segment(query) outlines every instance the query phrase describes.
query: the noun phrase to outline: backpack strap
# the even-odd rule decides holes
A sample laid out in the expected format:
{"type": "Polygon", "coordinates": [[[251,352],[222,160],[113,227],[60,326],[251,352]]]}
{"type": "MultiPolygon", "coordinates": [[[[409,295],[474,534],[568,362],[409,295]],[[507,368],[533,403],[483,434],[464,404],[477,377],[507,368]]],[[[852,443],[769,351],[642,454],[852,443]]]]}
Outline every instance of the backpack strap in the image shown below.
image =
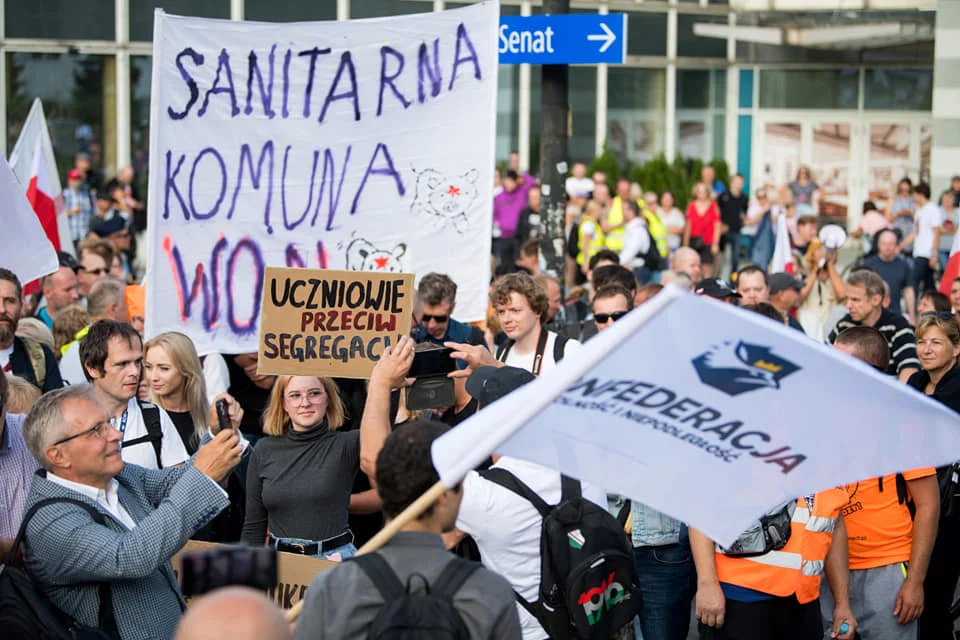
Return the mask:
{"type": "Polygon", "coordinates": [[[497,348],[497,351],[495,356],[496,360],[500,362],[504,362],[514,344],[514,340],[509,340],[497,348]]]}
{"type": "MultiPolygon", "coordinates": [[[[96,508],[85,502],[71,498],[48,498],[39,501],[30,507],[24,515],[7,561],[7,565],[13,565],[20,547],[24,541],[28,523],[40,509],[51,504],[60,503],[69,503],[80,507],[87,511],[98,525],[106,526],[105,517],[96,508]]],[[[99,582],[98,587],[99,604],[98,613],[98,628],[112,638],[120,638],[113,607],[111,587],[109,582],[99,582]]]]}
{"type": "Polygon", "coordinates": [[[472,562],[458,557],[453,557],[431,586],[431,593],[436,596],[452,600],[454,596],[475,571],[477,571],[482,565],[476,562],[472,562]]]}
{"type": "Polygon", "coordinates": [[[552,511],[552,507],[545,502],[540,496],[521,481],[512,473],[502,468],[493,467],[486,470],[479,472],[479,475],[487,480],[497,484],[523,498],[532,504],[542,517],[546,517],[552,511]]]}
{"type": "Polygon", "coordinates": [[[137,401],[143,417],[147,435],[129,441],[123,442],[122,446],[132,446],[146,442],[150,442],[154,449],[158,469],[163,469],[161,454],[163,433],[159,408],[155,404],[137,401]]]}
{"type": "Polygon", "coordinates": [[[553,355],[555,363],[562,361],[564,356],[565,346],[568,341],[567,337],[560,334],[556,334],[553,350],[553,355]]]}
{"type": "Polygon", "coordinates": [[[561,501],[580,499],[582,496],[582,489],[580,481],[561,474],[561,501]]]}
{"type": "Polygon", "coordinates": [[[406,594],[406,589],[394,571],[379,553],[374,552],[349,558],[347,562],[356,563],[373,583],[380,593],[386,603],[402,597],[406,594]]]}

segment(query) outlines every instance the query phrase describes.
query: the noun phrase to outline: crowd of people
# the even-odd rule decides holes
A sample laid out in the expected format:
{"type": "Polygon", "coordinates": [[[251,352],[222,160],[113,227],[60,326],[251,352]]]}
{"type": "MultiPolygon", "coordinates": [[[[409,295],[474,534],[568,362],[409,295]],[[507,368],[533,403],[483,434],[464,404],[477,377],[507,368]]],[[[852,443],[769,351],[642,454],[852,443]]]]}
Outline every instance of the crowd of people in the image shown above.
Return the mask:
{"type": "MultiPolygon", "coordinates": [[[[693,607],[702,639],[851,638],[945,640],[953,637],[950,608],[960,572],[955,467],[915,469],[828,490],[777,506],[756,528],[778,527],[783,539],[774,548],[748,535],[728,550],[671,516],[527,461],[495,455],[410,520],[400,516],[440,480],[430,458],[431,442],[491,403],[543,374],[671,283],[787,324],[960,412],[960,281],[949,299],[935,289],[942,248],[956,227],[956,200],[943,195],[937,208],[926,184],[909,185],[885,212],[870,205],[852,241],[863,243],[863,258],[848,270],[838,266],[838,252],[818,239],[817,188],[805,168],[774,205],[763,188],[749,199],[737,174],[724,186],[706,166],[684,214],[670,192],[655,194],[620,179],[612,195],[604,177],[576,162],[567,181],[567,247],[565,273],[549,273],[540,254],[540,194],[534,177],[511,168],[504,173],[494,200],[493,267],[487,322],[476,326],[455,320],[458,284],[443,273],[419,274],[412,333],[382,353],[369,380],[259,374],[255,353],[199,353],[187,335],[167,331],[143,341],[143,288],[135,284],[137,211],[128,171],[101,192],[81,157],[69,174],[66,199],[79,258],[61,252],[59,266],[27,300],[16,274],[0,266],[0,506],[0,558],[24,573],[51,604],[81,626],[101,628],[114,638],[360,638],[412,628],[415,637],[540,638],[593,637],[568,605],[565,578],[544,570],[551,505],[573,499],[601,507],[610,520],[590,520],[633,552],[619,596],[580,601],[592,626],[605,613],[618,624],[603,637],[681,640],[689,635],[693,607]],[[200,597],[189,612],[169,560],[190,539],[270,548],[339,563],[312,581],[293,631],[263,595],[239,588],[200,597]],[[418,349],[443,345],[455,361],[452,404],[421,410],[408,409],[403,391],[418,349]],[[793,273],[769,273],[777,217],[786,215],[792,242],[793,273]],[[358,548],[394,519],[400,532],[375,553],[357,555],[358,548]],[[225,404],[229,426],[217,415],[218,400],[225,404]]],[[[17,637],[38,637],[28,621],[11,614],[0,573],[0,621],[17,637]]]]}

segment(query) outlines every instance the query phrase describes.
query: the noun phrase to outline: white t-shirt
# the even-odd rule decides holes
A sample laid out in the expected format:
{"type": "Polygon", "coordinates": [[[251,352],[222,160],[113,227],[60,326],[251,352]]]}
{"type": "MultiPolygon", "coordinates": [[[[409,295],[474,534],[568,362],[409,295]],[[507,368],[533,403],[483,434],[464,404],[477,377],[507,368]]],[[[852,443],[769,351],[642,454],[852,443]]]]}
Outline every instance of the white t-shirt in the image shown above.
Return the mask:
{"type": "Polygon", "coordinates": [[[13,348],[12,342],[10,347],[4,349],[0,349],[0,370],[5,369],[9,361],[12,354],[13,348]]]}
{"type": "Polygon", "coordinates": [[[203,357],[203,363],[202,367],[206,388],[208,402],[212,404],[217,396],[226,392],[229,387],[229,373],[226,362],[221,354],[215,352],[207,354],[203,357]]]}
{"type": "Polygon", "coordinates": [[[623,241],[623,246],[620,256],[620,264],[628,268],[642,268],[645,264],[645,258],[650,246],[650,236],[646,226],[640,218],[634,218],[624,226],[623,241]]]}
{"type": "MultiPolygon", "coordinates": [[[[664,212],[661,208],[660,212],[661,218],[665,227],[683,227],[686,223],[686,219],[683,213],[678,208],[674,207],[668,212],[664,212]]],[[[668,233],[667,238],[668,248],[672,251],[676,250],[680,245],[682,241],[682,233],[678,234],[674,234],[668,233]]]]}
{"type": "Polygon", "coordinates": [[[567,195],[571,197],[588,195],[592,193],[595,187],[594,181],[587,177],[577,178],[571,176],[566,179],[565,188],[567,195]]]}
{"type": "MultiPolygon", "coordinates": [[[[514,346],[509,352],[504,362],[509,366],[521,368],[532,372],[533,368],[536,351],[532,350],[530,353],[521,355],[517,354],[514,346]]],[[[557,365],[553,358],[554,352],[554,345],[556,341],[557,334],[553,332],[549,332],[544,350],[544,355],[541,362],[541,369],[540,374],[542,375],[554,369],[557,365]]],[[[564,358],[568,357],[578,349],[582,347],[580,343],[572,339],[568,339],[563,350],[564,358]]]]}
{"type": "Polygon", "coordinates": [[[80,360],[79,353],[79,345],[80,341],[74,341],[68,348],[60,360],[59,367],[62,379],[67,386],[87,383],[80,360]]]}
{"type": "MultiPolygon", "coordinates": [[[[189,456],[175,426],[166,412],[162,408],[157,407],[160,413],[161,428],[163,436],[161,442],[161,461],[165,469],[182,463],[187,460],[189,456]]],[[[152,442],[146,441],[132,446],[122,446],[121,453],[124,462],[151,469],[158,469],[154,447],[152,442]]],[[[128,403],[126,424],[123,439],[124,443],[146,436],[147,432],[140,407],[136,398],[132,398],[128,403]]],[[[121,423],[117,422],[115,426],[119,428],[121,423]]]]}
{"type": "MultiPolygon", "coordinates": [[[[527,501],[509,490],[482,478],[472,470],[463,480],[462,497],[457,523],[458,528],[473,537],[480,551],[483,563],[486,567],[503,576],[520,595],[530,602],[536,601],[540,581],[540,543],[542,519],[536,509],[527,501]]],[[[560,473],[536,464],[503,456],[493,467],[509,470],[548,504],[558,504],[561,498],[560,473]]],[[[540,640],[546,637],[546,633],[535,619],[518,603],[518,609],[524,640],[540,640]]],[[[581,489],[585,498],[605,508],[607,496],[603,490],[585,483],[581,489]]]]}
{"type": "Polygon", "coordinates": [[[916,257],[930,258],[934,253],[935,249],[933,245],[934,239],[934,229],[942,224],[942,215],[939,207],[931,202],[929,202],[917,210],[915,215],[916,235],[913,246],[913,255],[916,257]]]}

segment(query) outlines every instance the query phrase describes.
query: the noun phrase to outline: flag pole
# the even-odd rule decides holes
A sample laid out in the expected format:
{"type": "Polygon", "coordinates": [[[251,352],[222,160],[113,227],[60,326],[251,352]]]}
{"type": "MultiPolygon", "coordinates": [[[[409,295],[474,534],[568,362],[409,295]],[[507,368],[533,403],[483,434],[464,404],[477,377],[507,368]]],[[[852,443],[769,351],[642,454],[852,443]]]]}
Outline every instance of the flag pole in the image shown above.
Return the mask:
{"type": "MultiPolygon", "coordinates": [[[[435,503],[447,488],[439,480],[415,501],[396,517],[389,522],[384,528],[359,549],[356,555],[361,555],[376,551],[392,538],[402,528],[420,516],[435,503]]],[[[304,600],[301,600],[285,613],[286,619],[291,623],[296,621],[302,611],[304,600]]]]}

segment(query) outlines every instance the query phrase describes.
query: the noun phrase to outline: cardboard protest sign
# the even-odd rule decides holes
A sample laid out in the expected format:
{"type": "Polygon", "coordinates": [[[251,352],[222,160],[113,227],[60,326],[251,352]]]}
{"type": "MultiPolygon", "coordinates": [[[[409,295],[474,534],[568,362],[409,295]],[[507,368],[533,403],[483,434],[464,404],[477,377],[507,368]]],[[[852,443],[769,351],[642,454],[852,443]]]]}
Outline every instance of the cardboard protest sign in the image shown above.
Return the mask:
{"type": "Polygon", "coordinates": [[[414,294],[412,274],[362,272],[266,267],[260,328],[258,373],[277,375],[310,375],[355,378],[368,378],[376,362],[385,349],[410,332],[414,294]]]}
{"type": "MultiPolygon", "coordinates": [[[[322,559],[283,552],[278,552],[277,557],[278,580],[275,587],[269,590],[267,595],[281,608],[288,609],[303,599],[308,586],[316,575],[337,565],[336,563],[322,559]]],[[[185,552],[194,552],[229,546],[214,543],[190,540],[171,560],[173,569],[177,576],[178,580],[182,580],[180,556],[185,552]]]]}
{"type": "Polygon", "coordinates": [[[175,329],[189,335],[200,352],[243,353],[257,351],[265,266],[314,267],[385,273],[447,273],[459,286],[457,317],[470,322],[485,317],[491,237],[497,78],[498,3],[483,2],[450,11],[345,22],[261,23],[179,17],[156,11],[152,72],[146,335],[175,329]]]}

